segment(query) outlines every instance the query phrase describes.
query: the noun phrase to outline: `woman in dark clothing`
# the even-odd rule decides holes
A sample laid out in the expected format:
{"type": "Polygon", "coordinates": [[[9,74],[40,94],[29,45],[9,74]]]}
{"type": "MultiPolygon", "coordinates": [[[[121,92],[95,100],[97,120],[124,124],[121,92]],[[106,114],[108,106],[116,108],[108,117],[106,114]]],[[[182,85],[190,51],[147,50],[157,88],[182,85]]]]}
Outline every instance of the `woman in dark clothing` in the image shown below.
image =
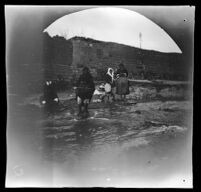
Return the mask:
{"type": "Polygon", "coordinates": [[[52,82],[52,81],[47,80],[44,86],[44,91],[43,95],[41,99],[41,101],[44,106],[44,111],[48,114],[52,114],[58,109],[59,103],[59,99],[54,86],[52,82]]]}
{"type": "Polygon", "coordinates": [[[84,67],[82,73],[79,78],[76,84],[76,97],[79,109],[78,116],[82,116],[83,114],[83,117],[87,117],[89,113],[88,110],[88,106],[90,102],[92,97],[95,90],[95,87],[92,75],[91,75],[88,67],[84,67]]]}
{"type": "Polygon", "coordinates": [[[125,99],[125,95],[129,94],[129,87],[128,76],[128,72],[124,65],[121,63],[119,66],[119,68],[116,73],[116,94],[120,95],[122,100],[122,95],[124,100],[125,99]]]}

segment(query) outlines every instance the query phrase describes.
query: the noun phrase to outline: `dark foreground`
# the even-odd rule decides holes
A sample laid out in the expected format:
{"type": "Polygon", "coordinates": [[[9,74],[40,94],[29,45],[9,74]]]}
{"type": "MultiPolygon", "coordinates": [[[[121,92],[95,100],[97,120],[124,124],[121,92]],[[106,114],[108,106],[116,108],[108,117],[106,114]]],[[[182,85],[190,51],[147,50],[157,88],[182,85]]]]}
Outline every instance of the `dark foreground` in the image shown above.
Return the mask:
{"type": "Polygon", "coordinates": [[[8,113],[7,140],[8,157],[6,186],[11,187],[22,186],[27,187],[31,186],[36,187],[122,187],[192,187],[191,149],[192,123],[192,103],[189,101],[155,101],[132,103],[128,103],[117,102],[110,104],[94,103],[90,105],[90,117],[86,120],[78,121],[76,118],[77,107],[74,100],[65,101],[65,105],[69,107],[65,110],[57,114],[47,118],[41,113],[41,109],[36,105],[30,104],[22,105],[18,105],[16,101],[11,100],[12,110],[8,113]]]}

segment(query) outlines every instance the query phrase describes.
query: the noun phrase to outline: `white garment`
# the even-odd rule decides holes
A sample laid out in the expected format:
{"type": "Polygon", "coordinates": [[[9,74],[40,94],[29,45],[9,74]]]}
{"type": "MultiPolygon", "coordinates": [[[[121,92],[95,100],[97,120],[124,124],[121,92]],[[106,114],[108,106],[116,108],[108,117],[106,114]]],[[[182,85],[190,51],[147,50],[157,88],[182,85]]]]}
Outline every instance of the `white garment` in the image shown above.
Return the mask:
{"type": "Polygon", "coordinates": [[[102,91],[100,91],[96,89],[93,94],[94,95],[101,95],[106,94],[102,91]]]}
{"type": "MultiPolygon", "coordinates": [[[[82,103],[82,100],[78,95],[77,99],[77,103],[80,104],[82,103]]],[[[85,99],[83,102],[83,103],[88,104],[89,104],[89,99],[85,99]]]]}
{"type": "Polygon", "coordinates": [[[112,92],[111,91],[111,85],[108,83],[106,83],[104,88],[106,93],[112,92]]]}
{"type": "Polygon", "coordinates": [[[112,79],[112,83],[114,80],[114,70],[112,68],[108,68],[108,70],[106,74],[108,74],[112,79]]]}

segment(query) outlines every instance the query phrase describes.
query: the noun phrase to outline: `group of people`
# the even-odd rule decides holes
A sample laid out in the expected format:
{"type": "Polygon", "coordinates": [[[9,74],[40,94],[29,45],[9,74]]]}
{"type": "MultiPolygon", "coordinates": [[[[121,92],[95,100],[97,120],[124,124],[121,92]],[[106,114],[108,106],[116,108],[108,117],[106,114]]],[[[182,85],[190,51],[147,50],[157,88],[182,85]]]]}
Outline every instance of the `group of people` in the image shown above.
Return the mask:
{"type": "MultiPolygon", "coordinates": [[[[95,89],[95,85],[93,77],[90,72],[89,68],[87,67],[83,67],[82,72],[75,85],[76,100],[78,105],[78,117],[82,117],[85,118],[89,116],[88,106],[93,96],[95,89]]],[[[121,96],[119,97],[124,100],[126,95],[129,94],[129,89],[128,72],[122,62],[116,72],[113,71],[113,69],[109,68],[105,76],[104,88],[105,92],[105,96],[112,97],[114,101],[115,99],[115,95],[113,89],[115,86],[116,88],[116,94],[121,96]]],[[[54,89],[51,85],[51,81],[46,81],[46,83],[44,89],[44,94],[42,103],[44,104],[46,109],[52,111],[53,108],[60,103],[57,94],[56,94],[54,89]]]]}

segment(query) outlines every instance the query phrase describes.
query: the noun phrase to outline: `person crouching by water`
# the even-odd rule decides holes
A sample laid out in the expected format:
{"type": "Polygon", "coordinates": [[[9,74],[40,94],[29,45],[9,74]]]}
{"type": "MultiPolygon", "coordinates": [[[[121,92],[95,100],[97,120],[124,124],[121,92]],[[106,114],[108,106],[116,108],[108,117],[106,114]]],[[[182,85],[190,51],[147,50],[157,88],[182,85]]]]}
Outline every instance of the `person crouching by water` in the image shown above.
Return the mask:
{"type": "Polygon", "coordinates": [[[78,117],[84,118],[88,117],[89,113],[88,110],[88,106],[90,102],[92,97],[95,90],[95,87],[93,78],[90,72],[88,67],[84,67],[82,71],[82,73],[79,78],[77,82],[76,83],[76,88],[75,86],[76,92],[76,97],[78,105],[78,117]]]}
{"type": "Polygon", "coordinates": [[[44,92],[42,97],[41,98],[41,102],[44,107],[44,112],[48,115],[54,114],[58,109],[59,107],[59,99],[54,86],[52,81],[50,80],[46,80],[44,87],[44,92]]]}
{"type": "Polygon", "coordinates": [[[119,95],[120,95],[121,99],[121,100],[125,100],[127,94],[128,96],[129,92],[129,85],[128,76],[128,72],[124,65],[122,64],[124,63],[120,63],[119,66],[119,67],[116,73],[116,94],[119,95]]]}

